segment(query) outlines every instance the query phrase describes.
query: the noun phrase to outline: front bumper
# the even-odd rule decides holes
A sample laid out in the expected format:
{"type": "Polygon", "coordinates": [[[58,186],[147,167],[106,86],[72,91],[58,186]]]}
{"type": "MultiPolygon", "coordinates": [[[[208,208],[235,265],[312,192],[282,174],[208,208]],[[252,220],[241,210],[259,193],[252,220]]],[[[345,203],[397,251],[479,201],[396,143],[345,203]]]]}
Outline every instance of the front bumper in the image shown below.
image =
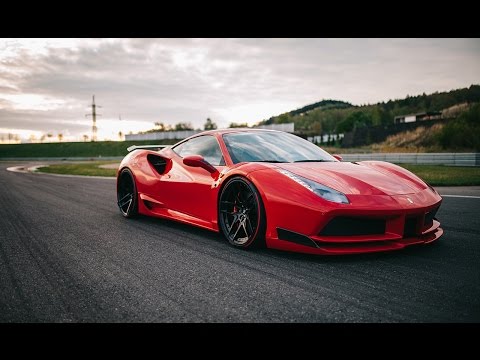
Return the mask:
{"type": "Polygon", "coordinates": [[[402,249],[411,245],[428,244],[438,240],[443,233],[443,229],[439,227],[439,221],[434,221],[433,229],[419,236],[411,237],[403,237],[397,238],[393,236],[378,237],[365,238],[361,240],[357,238],[341,239],[345,241],[331,241],[329,242],[321,241],[316,237],[312,237],[292,232],[290,233],[284,229],[278,228],[279,237],[274,241],[270,247],[282,250],[313,254],[328,255],[337,255],[367,253],[389,251],[402,249]]]}
{"type": "Polygon", "coordinates": [[[267,247],[277,249],[304,253],[330,255],[352,254],[399,250],[411,245],[428,244],[438,240],[443,233],[438,220],[433,217],[440,206],[442,198],[428,189],[417,194],[413,194],[393,196],[358,196],[351,204],[345,205],[332,204],[327,207],[320,207],[314,208],[290,204],[276,205],[275,209],[283,208],[283,211],[273,210],[274,215],[267,232],[267,247]],[[344,222],[343,231],[341,226],[331,227],[324,231],[333,219],[354,219],[350,222],[344,222]],[[367,226],[357,226],[363,222],[375,224],[370,233],[367,226]],[[360,227],[360,231],[348,228],[348,224],[360,227]]]}

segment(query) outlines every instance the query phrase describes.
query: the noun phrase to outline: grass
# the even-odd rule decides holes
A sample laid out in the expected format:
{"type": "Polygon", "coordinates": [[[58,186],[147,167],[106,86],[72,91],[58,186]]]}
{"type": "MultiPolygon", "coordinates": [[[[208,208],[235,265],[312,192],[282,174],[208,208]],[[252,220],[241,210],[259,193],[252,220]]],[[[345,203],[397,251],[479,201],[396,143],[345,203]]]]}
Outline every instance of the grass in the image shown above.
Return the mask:
{"type": "MultiPolygon", "coordinates": [[[[436,186],[461,186],[480,185],[480,167],[463,167],[432,165],[421,165],[399,164],[401,166],[412,172],[430,184],[436,186]]],[[[89,162],[61,164],[55,164],[48,167],[40,168],[39,172],[76,175],[99,176],[116,176],[116,169],[107,169],[99,168],[99,165],[117,163],[115,162],[102,162],[96,161],[94,162],[89,162]]]]}
{"type": "Polygon", "coordinates": [[[453,166],[431,165],[423,165],[397,164],[414,173],[422,179],[434,186],[463,186],[480,185],[480,167],[463,167],[453,166]]]}
{"type": "Polygon", "coordinates": [[[19,144],[6,144],[0,145],[0,158],[5,157],[16,157],[20,158],[41,157],[90,157],[95,158],[100,156],[107,157],[111,157],[116,156],[120,157],[124,156],[128,153],[126,149],[132,145],[159,144],[174,144],[179,140],[166,140],[132,141],[117,141],[81,142],[49,143],[19,144]]]}
{"type": "Polygon", "coordinates": [[[108,169],[100,168],[99,165],[110,164],[115,162],[91,162],[85,163],[54,164],[46,167],[39,168],[38,171],[48,173],[62,174],[77,175],[96,176],[100,176],[115,177],[117,169],[108,169]]]}

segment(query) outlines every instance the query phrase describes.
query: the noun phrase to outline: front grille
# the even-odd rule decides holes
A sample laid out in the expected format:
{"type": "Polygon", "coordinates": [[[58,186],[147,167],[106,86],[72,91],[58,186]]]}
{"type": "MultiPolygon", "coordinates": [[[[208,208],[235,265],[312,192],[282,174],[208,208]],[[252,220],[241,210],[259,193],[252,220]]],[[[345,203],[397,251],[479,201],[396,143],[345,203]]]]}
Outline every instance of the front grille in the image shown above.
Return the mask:
{"type": "Polygon", "coordinates": [[[350,236],[373,235],[380,235],[385,233],[386,222],[385,219],[378,219],[354,217],[335,217],[320,231],[319,236],[350,236]]]}
{"type": "Polygon", "coordinates": [[[395,241],[390,241],[386,240],[386,241],[362,242],[354,242],[356,243],[348,242],[344,243],[338,242],[331,243],[325,242],[317,242],[318,248],[329,249],[353,249],[351,248],[360,249],[368,249],[375,248],[390,247],[394,247],[395,241]]]}
{"type": "Polygon", "coordinates": [[[412,237],[416,236],[416,231],[418,219],[417,217],[412,217],[410,218],[406,218],[404,228],[404,238],[412,237]]]}

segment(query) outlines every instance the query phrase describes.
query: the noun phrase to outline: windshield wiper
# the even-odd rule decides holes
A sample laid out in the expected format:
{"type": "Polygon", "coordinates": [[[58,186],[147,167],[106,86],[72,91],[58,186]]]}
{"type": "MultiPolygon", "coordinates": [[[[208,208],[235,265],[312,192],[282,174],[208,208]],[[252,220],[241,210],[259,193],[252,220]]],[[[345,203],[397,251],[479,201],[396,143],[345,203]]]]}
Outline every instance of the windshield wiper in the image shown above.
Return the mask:
{"type": "Polygon", "coordinates": [[[300,162],[332,162],[332,160],[318,159],[314,160],[310,159],[307,159],[303,160],[298,160],[294,161],[295,163],[300,162]]]}

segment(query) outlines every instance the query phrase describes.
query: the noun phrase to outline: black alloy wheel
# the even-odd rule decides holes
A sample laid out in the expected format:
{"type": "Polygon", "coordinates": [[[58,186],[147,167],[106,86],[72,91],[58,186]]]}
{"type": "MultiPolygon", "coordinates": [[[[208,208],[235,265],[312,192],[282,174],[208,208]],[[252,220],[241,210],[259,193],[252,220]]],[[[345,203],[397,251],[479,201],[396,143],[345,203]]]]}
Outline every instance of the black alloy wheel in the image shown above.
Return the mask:
{"type": "Polygon", "coordinates": [[[264,245],[265,229],[265,213],[261,198],[257,190],[251,182],[241,177],[232,177],[225,185],[222,190],[219,198],[218,215],[219,224],[221,231],[230,244],[236,247],[243,248],[247,248],[264,245]]]}
{"type": "Polygon", "coordinates": [[[119,209],[123,216],[129,218],[134,216],[138,214],[137,194],[136,187],[133,175],[129,169],[125,167],[121,172],[118,178],[117,185],[117,201],[119,209]]]}

